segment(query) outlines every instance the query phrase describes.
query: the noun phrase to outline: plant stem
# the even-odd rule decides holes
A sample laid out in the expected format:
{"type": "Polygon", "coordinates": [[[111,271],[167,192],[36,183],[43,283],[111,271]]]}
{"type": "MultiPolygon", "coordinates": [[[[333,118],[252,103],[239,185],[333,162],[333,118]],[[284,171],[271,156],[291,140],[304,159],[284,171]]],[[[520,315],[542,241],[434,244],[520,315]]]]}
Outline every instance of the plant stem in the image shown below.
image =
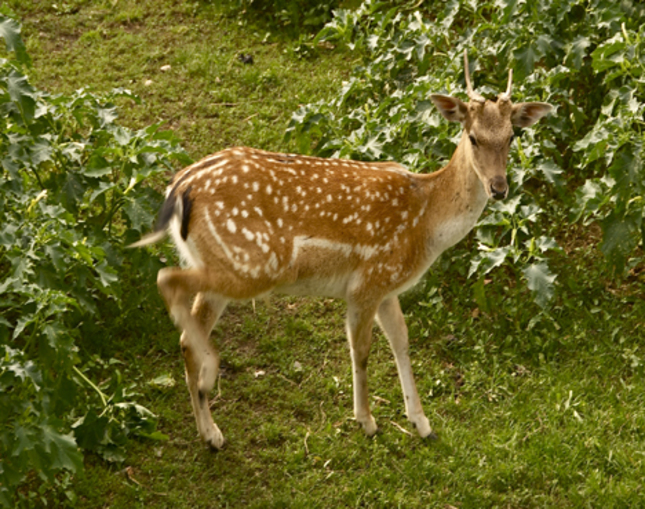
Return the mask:
{"type": "Polygon", "coordinates": [[[72,366],[73,370],[91,387],[98,393],[101,399],[101,401],[104,407],[107,407],[107,401],[105,396],[103,392],[88,378],[75,366],[72,366]]]}

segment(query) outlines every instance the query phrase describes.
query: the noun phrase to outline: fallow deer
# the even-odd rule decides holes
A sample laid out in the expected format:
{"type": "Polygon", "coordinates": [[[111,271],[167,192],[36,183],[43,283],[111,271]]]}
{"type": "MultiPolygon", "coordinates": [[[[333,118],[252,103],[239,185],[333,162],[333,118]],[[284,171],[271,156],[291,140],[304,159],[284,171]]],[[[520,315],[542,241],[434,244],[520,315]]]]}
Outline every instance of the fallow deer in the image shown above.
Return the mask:
{"type": "Polygon", "coordinates": [[[209,341],[210,332],[229,301],[251,299],[271,292],[344,298],[347,304],[346,328],[351,352],[355,419],[371,437],[378,429],[369,407],[366,371],[374,318],[382,328],[394,354],[408,418],[422,437],[435,437],[418,396],[408,353],[408,333],[397,295],[414,285],[441,253],[459,241],[475,226],[489,199],[502,200],[507,194],[506,165],[515,126],[529,127],[554,107],[542,102],[511,103],[512,74],[510,70],[507,91],[488,101],[472,89],[467,56],[464,51],[465,78],[469,103],[445,95],[431,95],[431,99],[446,120],[462,123],[463,135],[448,165],[432,174],[415,174],[395,162],[366,162],[273,153],[247,148],[230,148],[207,157],[178,172],[168,188],[155,231],[132,246],[140,246],[156,242],[170,232],[186,268],[163,268],[156,281],[171,316],[182,333],[180,341],[186,368],[186,379],[200,436],[213,448],[221,448],[225,439],[210,414],[208,396],[218,377],[219,353],[209,341]]]}

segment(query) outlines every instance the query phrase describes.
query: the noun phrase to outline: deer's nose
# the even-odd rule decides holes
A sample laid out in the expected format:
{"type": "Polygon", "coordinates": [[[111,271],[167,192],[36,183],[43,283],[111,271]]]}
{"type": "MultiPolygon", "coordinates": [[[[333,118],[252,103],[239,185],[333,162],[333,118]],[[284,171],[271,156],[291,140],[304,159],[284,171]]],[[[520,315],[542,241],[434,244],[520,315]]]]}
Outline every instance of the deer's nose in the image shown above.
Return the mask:
{"type": "Polygon", "coordinates": [[[503,176],[496,176],[491,179],[490,184],[490,189],[492,197],[496,200],[504,199],[507,195],[508,191],[508,186],[506,178],[503,176]]]}

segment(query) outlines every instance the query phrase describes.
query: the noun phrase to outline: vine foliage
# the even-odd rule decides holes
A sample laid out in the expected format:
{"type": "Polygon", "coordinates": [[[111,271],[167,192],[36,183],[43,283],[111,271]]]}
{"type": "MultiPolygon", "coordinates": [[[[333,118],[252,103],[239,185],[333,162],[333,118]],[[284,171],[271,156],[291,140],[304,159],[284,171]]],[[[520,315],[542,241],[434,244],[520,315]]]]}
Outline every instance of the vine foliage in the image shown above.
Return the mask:
{"type": "MultiPolygon", "coordinates": [[[[116,361],[81,355],[81,330],[91,330],[85,325],[103,321],[111,308],[126,314],[133,304],[124,302],[121,281],[129,269],[148,274],[161,264],[144,251],[124,253],[124,245],[141,236],[144,227],[151,224],[162,197],[151,187],[141,185],[172,168],[173,161],[190,162],[171,133],[160,130],[158,124],[135,132],[118,125],[115,101],[139,101],[128,90],[118,89],[100,97],[82,89],[69,96],[51,95],[33,87],[25,73],[31,64],[20,35],[20,25],[5,12],[0,18],[0,33],[6,44],[8,58],[0,58],[0,314],[0,506],[12,507],[18,503],[32,504],[54,486],[65,487],[71,475],[83,469],[83,451],[92,451],[113,462],[123,459],[123,447],[130,435],[161,439],[154,415],[135,401],[132,387],[124,383],[116,361]],[[100,373],[103,383],[95,381],[100,373]]],[[[72,490],[59,490],[74,498],[72,490]]]]}
{"type": "MultiPolygon", "coordinates": [[[[430,93],[464,95],[462,53],[468,50],[478,91],[490,97],[505,89],[506,69],[514,69],[513,101],[545,101],[558,106],[556,114],[519,134],[510,158],[511,191],[508,202],[492,205],[477,229],[478,251],[470,257],[470,275],[477,278],[480,289],[485,275],[499,267],[515,273],[543,309],[547,307],[555,294],[556,280],[551,261],[558,252],[558,227],[572,221],[597,222],[602,228],[601,250],[618,276],[641,261],[645,226],[643,219],[643,130],[645,61],[644,57],[643,4],[629,0],[566,0],[525,2],[512,0],[436,2],[423,10],[391,8],[387,3],[367,0],[356,10],[336,10],[334,19],[316,36],[316,42],[340,44],[357,53],[361,60],[338,95],[330,101],[304,105],[293,114],[286,138],[295,140],[301,152],[369,160],[394,159],[416,171],[431,172],[446,164],[458,141],[459,127],[442,121],[429,100],[430,93]]],[[[444,256],[463,256],[454,250],[444,256]]]]}

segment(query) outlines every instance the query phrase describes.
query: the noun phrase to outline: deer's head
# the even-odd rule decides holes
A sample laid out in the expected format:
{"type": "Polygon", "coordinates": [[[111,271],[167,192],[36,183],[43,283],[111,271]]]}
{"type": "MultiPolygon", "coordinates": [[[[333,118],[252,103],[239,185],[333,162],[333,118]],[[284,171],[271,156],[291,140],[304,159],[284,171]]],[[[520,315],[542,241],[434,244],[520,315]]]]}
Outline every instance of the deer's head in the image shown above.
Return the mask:
{"type": "Polygon", "coordinates": [[[467,54],[464,50],[465,78],[469,100],[466,104],[458,98],[436,94],[431,95],[431,99],[445,118],[450,121],[460,122],[464,127],[460,147],[469,165],[474,169],[489,197],[497,200],[505,198],[508,193],[508,185],[506,177],[506,171],[508,155],[513,138],[513,126],[529,127],[552,110],[553,106],[547,103],[533,102],[513,104],[511,100],[512,80],[512,70],[510,70],[507,90],[491,100],[486,99],[473,90],[470,78],[467,54]]]}

